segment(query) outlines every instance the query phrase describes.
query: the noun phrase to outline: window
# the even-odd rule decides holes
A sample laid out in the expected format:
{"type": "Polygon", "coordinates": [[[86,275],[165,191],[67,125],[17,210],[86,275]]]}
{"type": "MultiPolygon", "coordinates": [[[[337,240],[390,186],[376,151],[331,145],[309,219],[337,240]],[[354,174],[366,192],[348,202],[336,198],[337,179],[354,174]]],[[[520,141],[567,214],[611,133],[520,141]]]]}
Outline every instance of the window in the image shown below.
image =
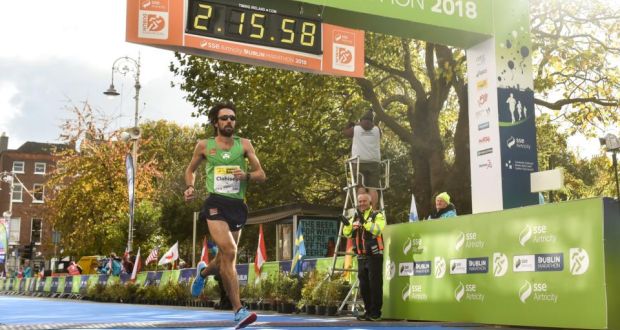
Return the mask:
{"type": "Polygon", "coordinates": [[[37,244],[41,244],[42,230],[42,219],[33,218],[32,220],[31,227],[31,242],[33,242],[37,244]]]}
{"type": "Polygon", "coordinates": [[[44,201],[44,185],[42,184],[34,184],[33,187],[33,203],[43,203],[44,201]]]}
{"type": "Polygon", "coordinates": [[[19,245],[20,235],[20,227],[21,219],[19,218],[12,218],[10,219],[9,232],[9,244],[12,245],[19,245]]]}
{"type": "Polygon", "coordinates": [[[22,173],[23,175],[24,171],[25,165],[24,161],[14,161],[12,171],[15,173],[22,173]]]}
{"type": "Polygon", "coordinates": [[[46,163],[44,163],[36,162],[34,168],[34,174],[38,174],[42,175],[46,174],[46,163]]]}
{"type": "Polygon", "coordinates": [[[17,183],[16,182],[13,186],[13,190],[12,199],[13,202],[22,202],[23,192],[23,187],[21,184],[17,183]]]}

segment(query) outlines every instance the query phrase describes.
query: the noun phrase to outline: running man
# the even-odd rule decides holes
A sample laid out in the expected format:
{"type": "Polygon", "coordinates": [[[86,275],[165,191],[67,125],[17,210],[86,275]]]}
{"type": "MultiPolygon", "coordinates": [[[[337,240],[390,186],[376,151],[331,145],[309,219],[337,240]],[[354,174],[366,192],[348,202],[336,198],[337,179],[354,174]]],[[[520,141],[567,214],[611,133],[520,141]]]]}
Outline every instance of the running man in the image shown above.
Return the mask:
{"type": "MultiPolygon", "coordinates": [[[[244,201],[247,184],[251,181],[258,182],[264,182],[266,177],[250,141],[234,135],[236,120],[236,110],[232,104],[219,104],[211,108],[208,115],[209,121],[215,131],[215,137],[199,141],[196,146],[191,160],[185,172],[185,181],[187,185],[184,195],[186,201],[194,199],[194,192],[195,172],[203,160],[207,160],[206,171],[208,197],[203,204],[202,213],[206,215],[207,224],[212,237],[219,249],[218,262],[212,262],[213,268],[218,267],[227,293],[233,307],[236,329],[243,328],[257,320],[257,315],[243,307],[240,302],[236,265],[237,245],[241,230],[246,223],[248,210],[244,201]],[[249,164],[247,168],[246,158],[249,164]]],[[[206,276],[215,270],[201,262],[197,268],[197,273],[192,288],[192,295],[198,296],[203,288],[206,276]]]]}

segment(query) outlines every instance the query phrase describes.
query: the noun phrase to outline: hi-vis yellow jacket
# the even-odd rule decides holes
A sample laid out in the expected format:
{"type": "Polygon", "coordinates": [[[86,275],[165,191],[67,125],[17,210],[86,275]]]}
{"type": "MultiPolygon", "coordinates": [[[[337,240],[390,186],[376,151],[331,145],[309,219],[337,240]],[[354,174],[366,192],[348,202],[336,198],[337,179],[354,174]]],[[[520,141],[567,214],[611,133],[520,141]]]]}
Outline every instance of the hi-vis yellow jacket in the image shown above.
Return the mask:
{"type": "Polygon", "coordinates": [[[355,252],[359,255],[378,255],[383,253],[383,242],[382,233],[386,223],[384,215],[380,212],[371,210],[373,209],[371,208],[363,212],[356,211],[356,215],[349,219],[349,224],[343,228],[343,234],[344,236],[353,238],[355,252]],[[355,222],[359,222],[359,226],[354,226],[355,222]]]}

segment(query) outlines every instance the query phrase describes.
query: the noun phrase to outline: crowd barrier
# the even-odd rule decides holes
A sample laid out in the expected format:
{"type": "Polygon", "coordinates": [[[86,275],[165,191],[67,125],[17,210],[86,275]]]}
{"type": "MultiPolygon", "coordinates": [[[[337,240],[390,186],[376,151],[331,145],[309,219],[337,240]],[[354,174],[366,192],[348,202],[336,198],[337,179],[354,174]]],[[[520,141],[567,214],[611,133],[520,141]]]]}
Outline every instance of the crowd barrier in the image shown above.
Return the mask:
{"type": "Polygon", "coordinates": [[[512,209],[453,218],[387,226],[384,235],[386,251],[384,279],[383,317],[397,319],[466,322],[523,326],[592,329],[620,329],[620,220],[620,209],[617,201],[607,198],[596,198],[512,209]]]}
{"type": "MultiPolygon", "coordinates": [[[[119,276],[97,275],[58,276],[42,278],[0,278],[0,291],[19,294],[39,293],[44,294],[55,294],[60,296],[69,295],[85,295],[88,289],[96,284],[109,285],[117,283],[125,283],[130,280],[130,274],[122,274],[119,276]]],[[[141,286],[162,286],[169,282],[184,283],[190,283],[196,272],[195,267],[177,270],[151,271],[140,272],[137,276],[135,283],[141,286]]],[[[314,270],[326,271],[332,266],[333,258],[303,259],[302,270],[306,272],[314,270]]],[[[278,272],[290,272],[291,261],[281,261],[279,262],[266,262],[261,268],[261,276],[269,276],[278,272]]],[[[256,277],[253,264],[238,264],[237,273],[240,285],[245,285],[250,281],[254,281],[256,277]]],[[[344,262],[343,257],[339,257],[336,267],[342,267],[344,262]]]]}

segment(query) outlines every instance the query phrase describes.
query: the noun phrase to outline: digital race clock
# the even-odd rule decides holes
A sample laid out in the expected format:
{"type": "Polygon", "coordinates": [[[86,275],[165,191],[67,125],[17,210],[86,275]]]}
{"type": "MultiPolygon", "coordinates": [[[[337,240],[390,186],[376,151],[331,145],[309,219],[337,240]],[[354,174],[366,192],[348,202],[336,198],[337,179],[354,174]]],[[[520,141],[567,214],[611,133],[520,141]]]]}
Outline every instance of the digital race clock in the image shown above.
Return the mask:
{"type": "Polygon", "coordinates": [[[322,54],[322,25],[318,15],[303,15],[303,11],[294,14],[278,12],[277,10],[241,3],[237,1],[199,0],[188,0],[188,6],[185,33],[197,35],[260,45],[303,52],[313,54],[322,54]]]}

